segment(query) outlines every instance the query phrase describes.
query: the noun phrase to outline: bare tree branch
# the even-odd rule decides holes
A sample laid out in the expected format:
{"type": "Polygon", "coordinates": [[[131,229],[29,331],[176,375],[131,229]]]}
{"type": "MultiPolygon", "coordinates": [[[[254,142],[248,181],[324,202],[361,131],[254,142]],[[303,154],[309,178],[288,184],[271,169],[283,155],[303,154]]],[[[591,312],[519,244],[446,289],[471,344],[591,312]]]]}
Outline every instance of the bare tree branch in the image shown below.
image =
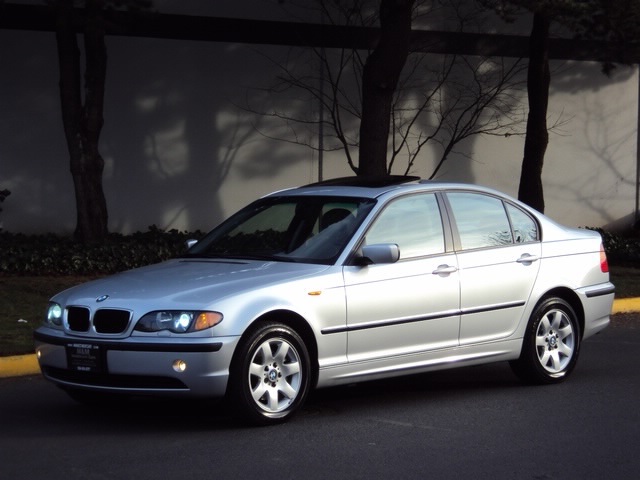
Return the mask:
{"type": "MultiPolygon", "coordinates": [[[[409,173],[418,162],[435,162],[431,178],[435,177],[458,144],[475,135],[519,135],[523,133],[524,113],[521,100],[524,96],[526,67],[521,60],[412,53],[404,68],[393,97],[390,115],[389,147],[386,162],[387,173],[397,170],[409,173]],[[437,148],[426,149],[430,145],[437,148]]],[[[362,116],[362,74],[368,51],[306,49],[285,64],[270,58],[280,71],[277,82],[270,87],[259,89],[275,105],[301,95],[309,102],[324,110],[324,115],[312,115],[306,110],[291,108],[284,112],[274,107],[245,107],[258,115],[280,118],[286,126],[288,137],[279,139],[317,149],[319,142],[312,142],[313,134],[319,130],[321,117],[324,135],[323,151],[342,150],[351,169],[357,173],[358,167],[354,155],[360,145],[358,129],[362,116]],[[299,62],[305,53],[310,60],[299,62]]],[[[319,6],[326,20],[342,25],[357,21],[368,26],[376,22],[362,0],[347,2],[319,0],[319,6]]],[[[447,6],[453,13],[451,21],[452,28],[466,29],[478,16],[463,10],[459,0],[438,0],[439,15],[447,6]]],[[[426,11],[433,12],[435,3],[422,1],[414,13],[419,16],[426,11]]]]}

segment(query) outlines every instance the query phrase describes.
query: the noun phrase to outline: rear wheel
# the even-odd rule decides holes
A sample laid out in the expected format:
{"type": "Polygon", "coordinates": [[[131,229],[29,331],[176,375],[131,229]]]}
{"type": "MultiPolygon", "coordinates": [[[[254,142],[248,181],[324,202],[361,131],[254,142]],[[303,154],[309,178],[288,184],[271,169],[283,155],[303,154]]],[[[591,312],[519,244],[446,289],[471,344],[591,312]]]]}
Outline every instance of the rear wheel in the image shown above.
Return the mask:
{"type": "Polygon", "coordinates": [[[254,330],[240,347],[231,368],[229,395],[233,407],[242,418],[256,424],[267,425],[281,422],[291,417],[305,401],[310,385],[310,359],[305,344],[297,333],[286,325],[275,323],[264,323],[254,330]]]}
{"type": "Polygon", "coordinates": [[[523,343],[521,355],[518,360],[511,362],[511,366],[515,373],[524,381],[537,384],[549,384],[561,382],[571,373],[577,362],[580,345],[580,329],[576,314],[571,306],[565,301],[558,297],[551,297],[546,299],[536,308],[529,322],[523,343]]]}

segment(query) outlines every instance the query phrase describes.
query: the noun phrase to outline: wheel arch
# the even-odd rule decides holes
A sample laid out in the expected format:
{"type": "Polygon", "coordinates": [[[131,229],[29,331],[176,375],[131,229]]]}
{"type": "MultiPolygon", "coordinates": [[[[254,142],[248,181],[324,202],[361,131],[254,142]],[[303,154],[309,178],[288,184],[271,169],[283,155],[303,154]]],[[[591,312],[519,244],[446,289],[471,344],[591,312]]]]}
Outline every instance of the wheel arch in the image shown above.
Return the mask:
{"type": "Polygon", "coordinates": [[[583,305],[578,295],[572,290],[566,287],[557,287],[545,293],[540,299],[534,309],[534,312],[538,307],[538,306],[551,297],[558,297],[565,301],[571,306],[577,317],[580,330],[580,339],[583,338],[585,325],[585,314],[583,305]]]}
{"type": "MultiPolygon", "coordinates": [[[[308,351],[311,362],[311,375],[310,384],[311,388],[315,388],[318,378],[319,367],[318,360],[318,348],[315,336],[310,326],[304,317],[292,311],[284,309],[278,309],[263,314],[254,320],[244,332],[239,340],[238,345],[243,344],[254,330],[264,323],[273,322],[283,324],[296,331],[303,341],[308,351]]],[[[236,362],[238,349],[237,347],[231,363],[236,362]]]]}

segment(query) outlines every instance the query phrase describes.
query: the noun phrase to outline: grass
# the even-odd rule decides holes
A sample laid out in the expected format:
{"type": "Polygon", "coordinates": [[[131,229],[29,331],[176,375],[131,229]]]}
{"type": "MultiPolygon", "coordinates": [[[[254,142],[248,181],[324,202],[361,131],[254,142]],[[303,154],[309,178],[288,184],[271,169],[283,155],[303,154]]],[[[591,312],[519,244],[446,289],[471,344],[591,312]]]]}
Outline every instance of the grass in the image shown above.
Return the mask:
{"type": "Polygon", "coordinates": [[[56,293],[72,286],[88,281],[95,277],[75,276],[0,276],[0,356],[29,353],[34,352],[33,339],[33,332],[41,323],[48,303],[48,299],[56,293]]]}
{"type": "Polygon", "coordinates": [[[623,298],[640,297],[640,268],[617,265],[610,265],[610,275],[611,281],[616,287],[616,298],[623,298]]]}
{"type": "MultiPolygon", "coordinates": [[[[33,342],[33,332],[41,323],[49,298],[58,292],[75,285],[91,280],[96,277],[82,276],[0,276],[0,356],[30,353],[34,351],[33,342]]],[[[640,269],[636,268],[613,265],[611,269],[611,280],[616,286],[616,298],[624,298],[640,296],[640,269]]]]}

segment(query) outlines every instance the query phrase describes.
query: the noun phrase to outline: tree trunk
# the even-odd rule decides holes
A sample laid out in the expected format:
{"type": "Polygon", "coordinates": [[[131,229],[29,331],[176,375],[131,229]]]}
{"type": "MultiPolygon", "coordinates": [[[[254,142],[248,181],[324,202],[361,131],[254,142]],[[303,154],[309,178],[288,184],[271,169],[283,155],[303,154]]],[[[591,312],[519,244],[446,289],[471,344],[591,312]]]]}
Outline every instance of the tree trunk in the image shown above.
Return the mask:
{"type": "Polygon", "coordinates": [[[72,25],[73,1],[63,0],[56,3],[57,9],[57,22],[56,35],[59,59],[61,104],[64,130],[70,157],[70,168],[74,184],[77,213],[75,236],[78,240],[85,242],[94,242],[104,239],[108,232],[108,213],[102,185],[102,178],[104,163],[98,149],[99,138],[103,123],[103,105],[107,58],[104,37],[103,0],[88,1],[86,7],[87,19],[84,35],[84,43],[86,55],[86,64],[84,94],[84,106],[82,102],[81,73],[80,68],[80,52],[77,41],[77,37],[72,25]]]}
{"type": "Polygon", "coordinates": [[[542,181],[541,177],[545,154],[548,143],[547,114],[550,81],[549,58],[549,34],[550,18],[543,13],[534,13],[533,26],[530,39],[530,56],[527,81],[529,108],[523,160],[519,188],[518,199],[539,211],[544,213],[544,199],[542,181]]]}
{"type": "Polygon", "coordinates": [[[358,175],[365,176],[383,176],[388,174],[387,165],[388,141],[393,97],[402,70],[408,57],[411,26],[412,8],[415,0],[382,0],[380,7],[380,41],[372,53],[368,57],[363,70],[362,83],[363,94],[362,105],[362,116],[360,128],[359,162],[358,175]]]}

